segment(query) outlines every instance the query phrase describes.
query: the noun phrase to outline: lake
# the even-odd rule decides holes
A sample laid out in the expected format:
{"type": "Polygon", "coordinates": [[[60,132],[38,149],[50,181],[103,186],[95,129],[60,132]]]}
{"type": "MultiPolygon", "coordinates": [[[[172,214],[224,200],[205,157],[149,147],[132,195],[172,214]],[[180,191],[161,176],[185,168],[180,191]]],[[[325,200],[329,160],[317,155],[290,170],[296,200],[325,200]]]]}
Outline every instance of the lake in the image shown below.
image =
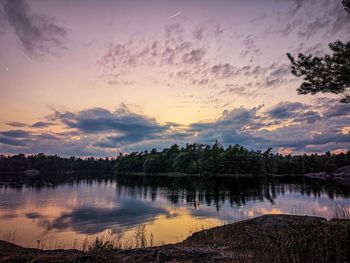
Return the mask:
{"type": "Polygon", "coordinates": [[[147,239],[152,235],[154,244],[172,243],[182,241],[192,233],[202,229],[266,214],[278,214],[282,213],[323,216],[330,219],[337,206],[350,206],[350,188],[299,178],[276,178],[271,180],[252,178],[243,179],[233,178],[168,177],[146,176],[120,176],[112,179],[88,180],[77,180],[47,185],[34,186],[30,184],[0,185],[0,231],[1,239],[7,239],[23,246],[40,247],[47,249],[75,247],[79,249],[86,240],[92,240],[97,236],[102,236],[112,233],[125,240],[125,244],[131,244],[134,238],[135,230],[139,225],[145,225],[147,239]]]}

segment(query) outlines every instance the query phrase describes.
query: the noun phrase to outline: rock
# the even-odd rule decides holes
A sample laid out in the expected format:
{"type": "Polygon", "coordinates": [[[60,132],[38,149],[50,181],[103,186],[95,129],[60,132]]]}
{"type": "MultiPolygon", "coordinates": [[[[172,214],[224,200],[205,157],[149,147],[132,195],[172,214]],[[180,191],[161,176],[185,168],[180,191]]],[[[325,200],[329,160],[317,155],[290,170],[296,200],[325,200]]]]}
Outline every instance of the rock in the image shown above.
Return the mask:
{"type": "Polygon", "coordinates": [[[327,180],[342,183],[350,184],[350,164],[349,166],[345,166],[337,169],[334,173],[321,172],[317,173],[309,173],[305,174],[305,177],[312,178],[312,179],[327,180]]]}

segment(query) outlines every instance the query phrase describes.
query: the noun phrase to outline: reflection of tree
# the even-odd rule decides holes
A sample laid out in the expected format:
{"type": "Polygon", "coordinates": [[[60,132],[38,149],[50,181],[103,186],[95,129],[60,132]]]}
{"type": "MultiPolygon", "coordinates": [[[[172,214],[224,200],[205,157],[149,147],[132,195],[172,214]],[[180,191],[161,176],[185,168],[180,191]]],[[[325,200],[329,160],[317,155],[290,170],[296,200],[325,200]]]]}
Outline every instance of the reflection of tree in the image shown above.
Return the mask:
{"type": "Polygon", "coordinates": [[[156,176],[129,176],[121,176],[117,177],[118,188],[120,193],[127,191],[128,195],[137,198],[149,199],[154,201],[159,197],[164,198],[172,204],[177,205],[183,203],[196,207],[200,205],[214,206],[219,211],[223,205],[228,204],[232,207],[235,206],[244,206],[249,202],[261,201],[268,200],[271,204],[275,204],[275,200],[277,196],[283,195],[287,192],[292,193],[300,193],[304,195],[317,197],[323,195],[328,195],[332,200],[335,196],[350,197],[350,189],[342,188],[338,186],[311,181],[302,179],[282,178],[266,181],[266,179],[250,178],[202,177],[178,177],[156,176]]]}
{"type": "MultiPolygon", "coordinates": [[[[125,199],[146,200],[155,201],[160,199],[165,200],[174,205],[187,205],[196,208],[203,205],[214,207],[219,211],[224,205],[234,207],[246,206],[250,202],[261,202],[266,200],[275,205],[276,197],[289,193],[295,193],[318,198],[322,196],[327,196],[331,199],[339,197],[350,198],[350,189],[348,188],[319,181],[307,180],[300,178],[277,178],[269,180],[262,178],[256,178],[250,177],[246,178],[218,177],[179,177],[157,176],[129,176],[120,176],[114,179],[108,178],[96,180],[91,179],[80,181],[72,181],[64,184],[72,186],[83,182],[87,187],[94,188],[98,184],[106,184],[116,183],[116,192],[118,200],[125,199]]],[[[49,188],[55,188],[59,185],[57,182],[49,185],[43,184],[25,186],[40,192],[44,187],[49,188]]],[[[0,186],[0,189],[7,187],[16,189],[16,191],[22,191],[24,186],[22,183],[9,186],[0,186]]]]}

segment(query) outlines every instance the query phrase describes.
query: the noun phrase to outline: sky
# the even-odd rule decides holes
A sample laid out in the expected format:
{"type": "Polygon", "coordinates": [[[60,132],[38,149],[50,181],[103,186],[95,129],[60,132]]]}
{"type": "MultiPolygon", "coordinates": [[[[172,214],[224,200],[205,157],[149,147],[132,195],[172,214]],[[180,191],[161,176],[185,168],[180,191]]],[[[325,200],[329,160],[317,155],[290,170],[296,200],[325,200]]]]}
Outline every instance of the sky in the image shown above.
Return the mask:
{"type": "Polygon", "coordinates": [[[212,143],[217,140],[224,145],[240,144],[250,149],[263,150],[273,146],[275,152],[286,154],[312,153],[330,151],[337,153],[350,150],[350,105],[338,103],[339,97],[325,94],[311,95],[298,95],[296,91],[302,81],[291,75],[287,51],[296,56],[299,52],[316,55],[323,55],[329,52],[328,44],[336,40],[348,41],[350,32],[350,16],[341,5],[341,0],[176,0],[124,0],[0,0],[0,154],[24,153],[29,154],[42,153],[66,156],[115,156],[120,152],[126,153],[156,148],[160,150],[176,143],[181,146],[187,143],[212,143]]]}

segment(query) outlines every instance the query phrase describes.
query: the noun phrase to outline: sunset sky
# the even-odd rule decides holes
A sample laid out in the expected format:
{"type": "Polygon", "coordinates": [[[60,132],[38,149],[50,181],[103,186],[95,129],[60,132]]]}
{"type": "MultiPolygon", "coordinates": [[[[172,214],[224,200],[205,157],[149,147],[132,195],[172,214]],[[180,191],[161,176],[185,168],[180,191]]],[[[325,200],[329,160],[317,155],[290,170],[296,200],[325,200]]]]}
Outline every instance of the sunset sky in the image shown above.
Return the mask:
{"type": "Polygon", "coordinates": [[[338,103],[340,97],[323,94],[313,96],[297,95],[296,90],[301,81],[291,75],[287,51],[295,55],[299,52],[321,55],[328,52],[328,44],[338,39],[348,42],[350,33],[350,16],[344,9],[340,0],[146,0],[27,0],[0,0],[0,154],[24,153],[28,154],[41,153],[69,156],[114,156],[121,152],[148,150],[154,147],[160,150],[175,143],[181,146],[188,142],[211,143],[217,140],[223,144],[240,144],[250,149],[265,149],[272,146],[275,152],[288,153],[338,152],[350,149],[350,105],[338,103]]]}

